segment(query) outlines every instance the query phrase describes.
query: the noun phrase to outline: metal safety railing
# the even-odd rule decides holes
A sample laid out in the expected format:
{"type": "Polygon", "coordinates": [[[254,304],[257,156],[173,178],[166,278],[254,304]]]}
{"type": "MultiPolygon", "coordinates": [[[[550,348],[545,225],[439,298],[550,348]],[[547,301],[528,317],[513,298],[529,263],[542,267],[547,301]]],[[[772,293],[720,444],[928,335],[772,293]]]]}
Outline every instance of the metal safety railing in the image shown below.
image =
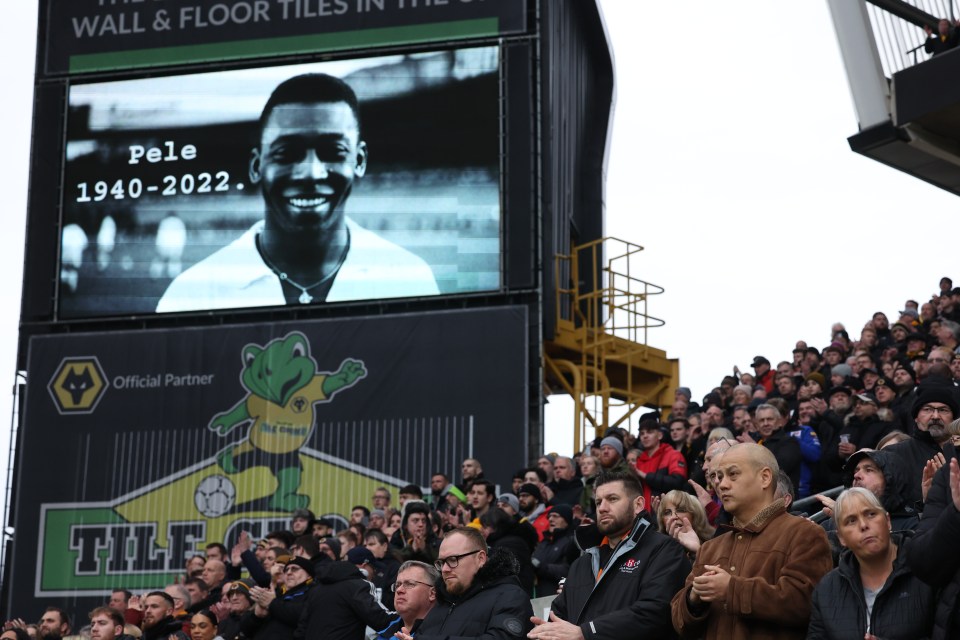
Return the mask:
{"type": "Polygon", "coordinates": [[[648,342],[648,330],[665,325],[664,320],[649,314],[649,299],[664,292],[664,288],[638,277],[641,246],[609,236],[574,247],[570,254],[555,256],[557,277],[556,298],[557,332],[573,338],[579,355],[578,361],[547,358],[547,371],[575,400],[576,417],[575,448],[588,438],[588,430],[598,434],[608,427],[619,425],[670,382],[663,379],[651,382],[645,370],[651,359],[651,348],[648,342]],[[623,409],[616,418],[611,418],[610,407],[623,409]]]}
{"type": "Polygon", "coordinates": [[[608,237],[574,247],[570,255],[556,255],[557,274],[569,274],[570,287],[557,286],[556,311],[559,321],[572,323],[575,328],[583,330],[599,344],[612,336],[646,347],[649,329],[665,325],[663,320],[649,314],[648,307],[649,297],[663,293],[664,289],[635,275],[639,270],[637,260],[644,247],[627,241],[608,237]],[[588,267],[588,276],[582,282],[579,278],[584,267],[588,267]]]}

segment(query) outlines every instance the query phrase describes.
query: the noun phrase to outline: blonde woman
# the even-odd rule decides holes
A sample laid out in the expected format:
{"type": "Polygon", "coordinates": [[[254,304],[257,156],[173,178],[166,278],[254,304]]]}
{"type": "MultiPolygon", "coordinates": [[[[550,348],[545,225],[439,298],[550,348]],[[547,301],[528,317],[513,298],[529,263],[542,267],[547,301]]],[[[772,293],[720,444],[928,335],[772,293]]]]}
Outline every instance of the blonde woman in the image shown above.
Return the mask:
{"type": "Polygon", "coordinates": [[[692,560],[700,548],[701,544],[712,537],[715,530],[709,525],[705,509],[695,497],[685,492],[678,490],[672,490],[662,495],[657,510],[657,519],[660,530],[678,541],[687,551],[692,560]]]}

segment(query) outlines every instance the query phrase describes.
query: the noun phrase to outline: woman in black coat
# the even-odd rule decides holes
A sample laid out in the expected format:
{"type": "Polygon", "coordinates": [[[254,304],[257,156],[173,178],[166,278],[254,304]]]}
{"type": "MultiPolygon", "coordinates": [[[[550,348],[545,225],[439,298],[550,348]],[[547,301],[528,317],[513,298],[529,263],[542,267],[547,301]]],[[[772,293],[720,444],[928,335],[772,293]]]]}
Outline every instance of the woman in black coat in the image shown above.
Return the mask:
{"type": "Polygon", "coordinates": [[[912,535],[909,531],[892,534],[890,516],[872,492],[860,487],[846,490],[837,498],[835,514],[839,539],[846,551],[841,555],[839,566],[824,577],[813,593],[811,617],[807,640],[863,638],[889,640],[918,640],[929,637],[932,629],[935,602],[932,588],[915,576],[907,564],[906,548],[912,535]]]}

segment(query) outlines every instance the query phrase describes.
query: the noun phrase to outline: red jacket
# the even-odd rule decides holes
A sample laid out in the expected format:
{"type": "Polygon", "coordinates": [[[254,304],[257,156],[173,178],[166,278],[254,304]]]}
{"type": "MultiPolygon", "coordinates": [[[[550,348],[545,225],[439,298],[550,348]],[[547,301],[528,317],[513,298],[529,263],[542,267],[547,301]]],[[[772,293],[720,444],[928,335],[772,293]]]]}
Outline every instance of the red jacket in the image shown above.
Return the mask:
{"type": "Polygon", "coordinates": [[[644,472],[647,477],[643,479],[644,499],[645,504],[649,509],[651,494],[658,495],[674,489],[684,489],[687,485],[687,471],[685,459],[680,451],[674,449],[670,444],[661,443],[651,456],[645,450],[637,457],[636,470],[644,472]]]}

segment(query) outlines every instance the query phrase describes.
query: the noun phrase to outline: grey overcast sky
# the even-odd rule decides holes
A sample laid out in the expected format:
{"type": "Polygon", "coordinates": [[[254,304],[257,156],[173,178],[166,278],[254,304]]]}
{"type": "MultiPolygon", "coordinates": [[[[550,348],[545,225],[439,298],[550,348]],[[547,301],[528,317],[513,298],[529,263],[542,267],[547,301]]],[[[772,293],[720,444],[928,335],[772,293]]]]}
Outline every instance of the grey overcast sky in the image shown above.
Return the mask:
{"type": "MultiPolygon", "coordinates": [[[[858,127],[825,0],[795,3],[743,0],[733,3],[698,0],[682,3],[601,0],[616,63],[617,97],[608,164],[606,210],[608,234],[645,246],[640,277],[666,288],[666,293],[651,301],[650,312],[668,323],[650,334],[650,342],[681,360],[681,382],[702,397],[736,364],[746,371],[753,356],[761,353],[774,361],[788,357],[796,339],[823,347],[835,320],[856,331],[877,309],[894,315],[906,299],[931,295],[942,275],[958,276],[948,237],[958,227],[955,197],[850,152],[846,140],[858,127]]],[[[37,2],[10,2],[0,23],[4,99],[0,111],[7,127],[0,176],[6,200],[4,230],[6,250],[0,253],[0,303],[6,311],[0,318],[0,391],[13,387],[26,203],[37,2]]],[[[547,409],[547,449],[572,453],[571,403],[555,396],[547,409]]],[[[11,394],[0,392],[0,425],[12,414],[11,394]]]]}

